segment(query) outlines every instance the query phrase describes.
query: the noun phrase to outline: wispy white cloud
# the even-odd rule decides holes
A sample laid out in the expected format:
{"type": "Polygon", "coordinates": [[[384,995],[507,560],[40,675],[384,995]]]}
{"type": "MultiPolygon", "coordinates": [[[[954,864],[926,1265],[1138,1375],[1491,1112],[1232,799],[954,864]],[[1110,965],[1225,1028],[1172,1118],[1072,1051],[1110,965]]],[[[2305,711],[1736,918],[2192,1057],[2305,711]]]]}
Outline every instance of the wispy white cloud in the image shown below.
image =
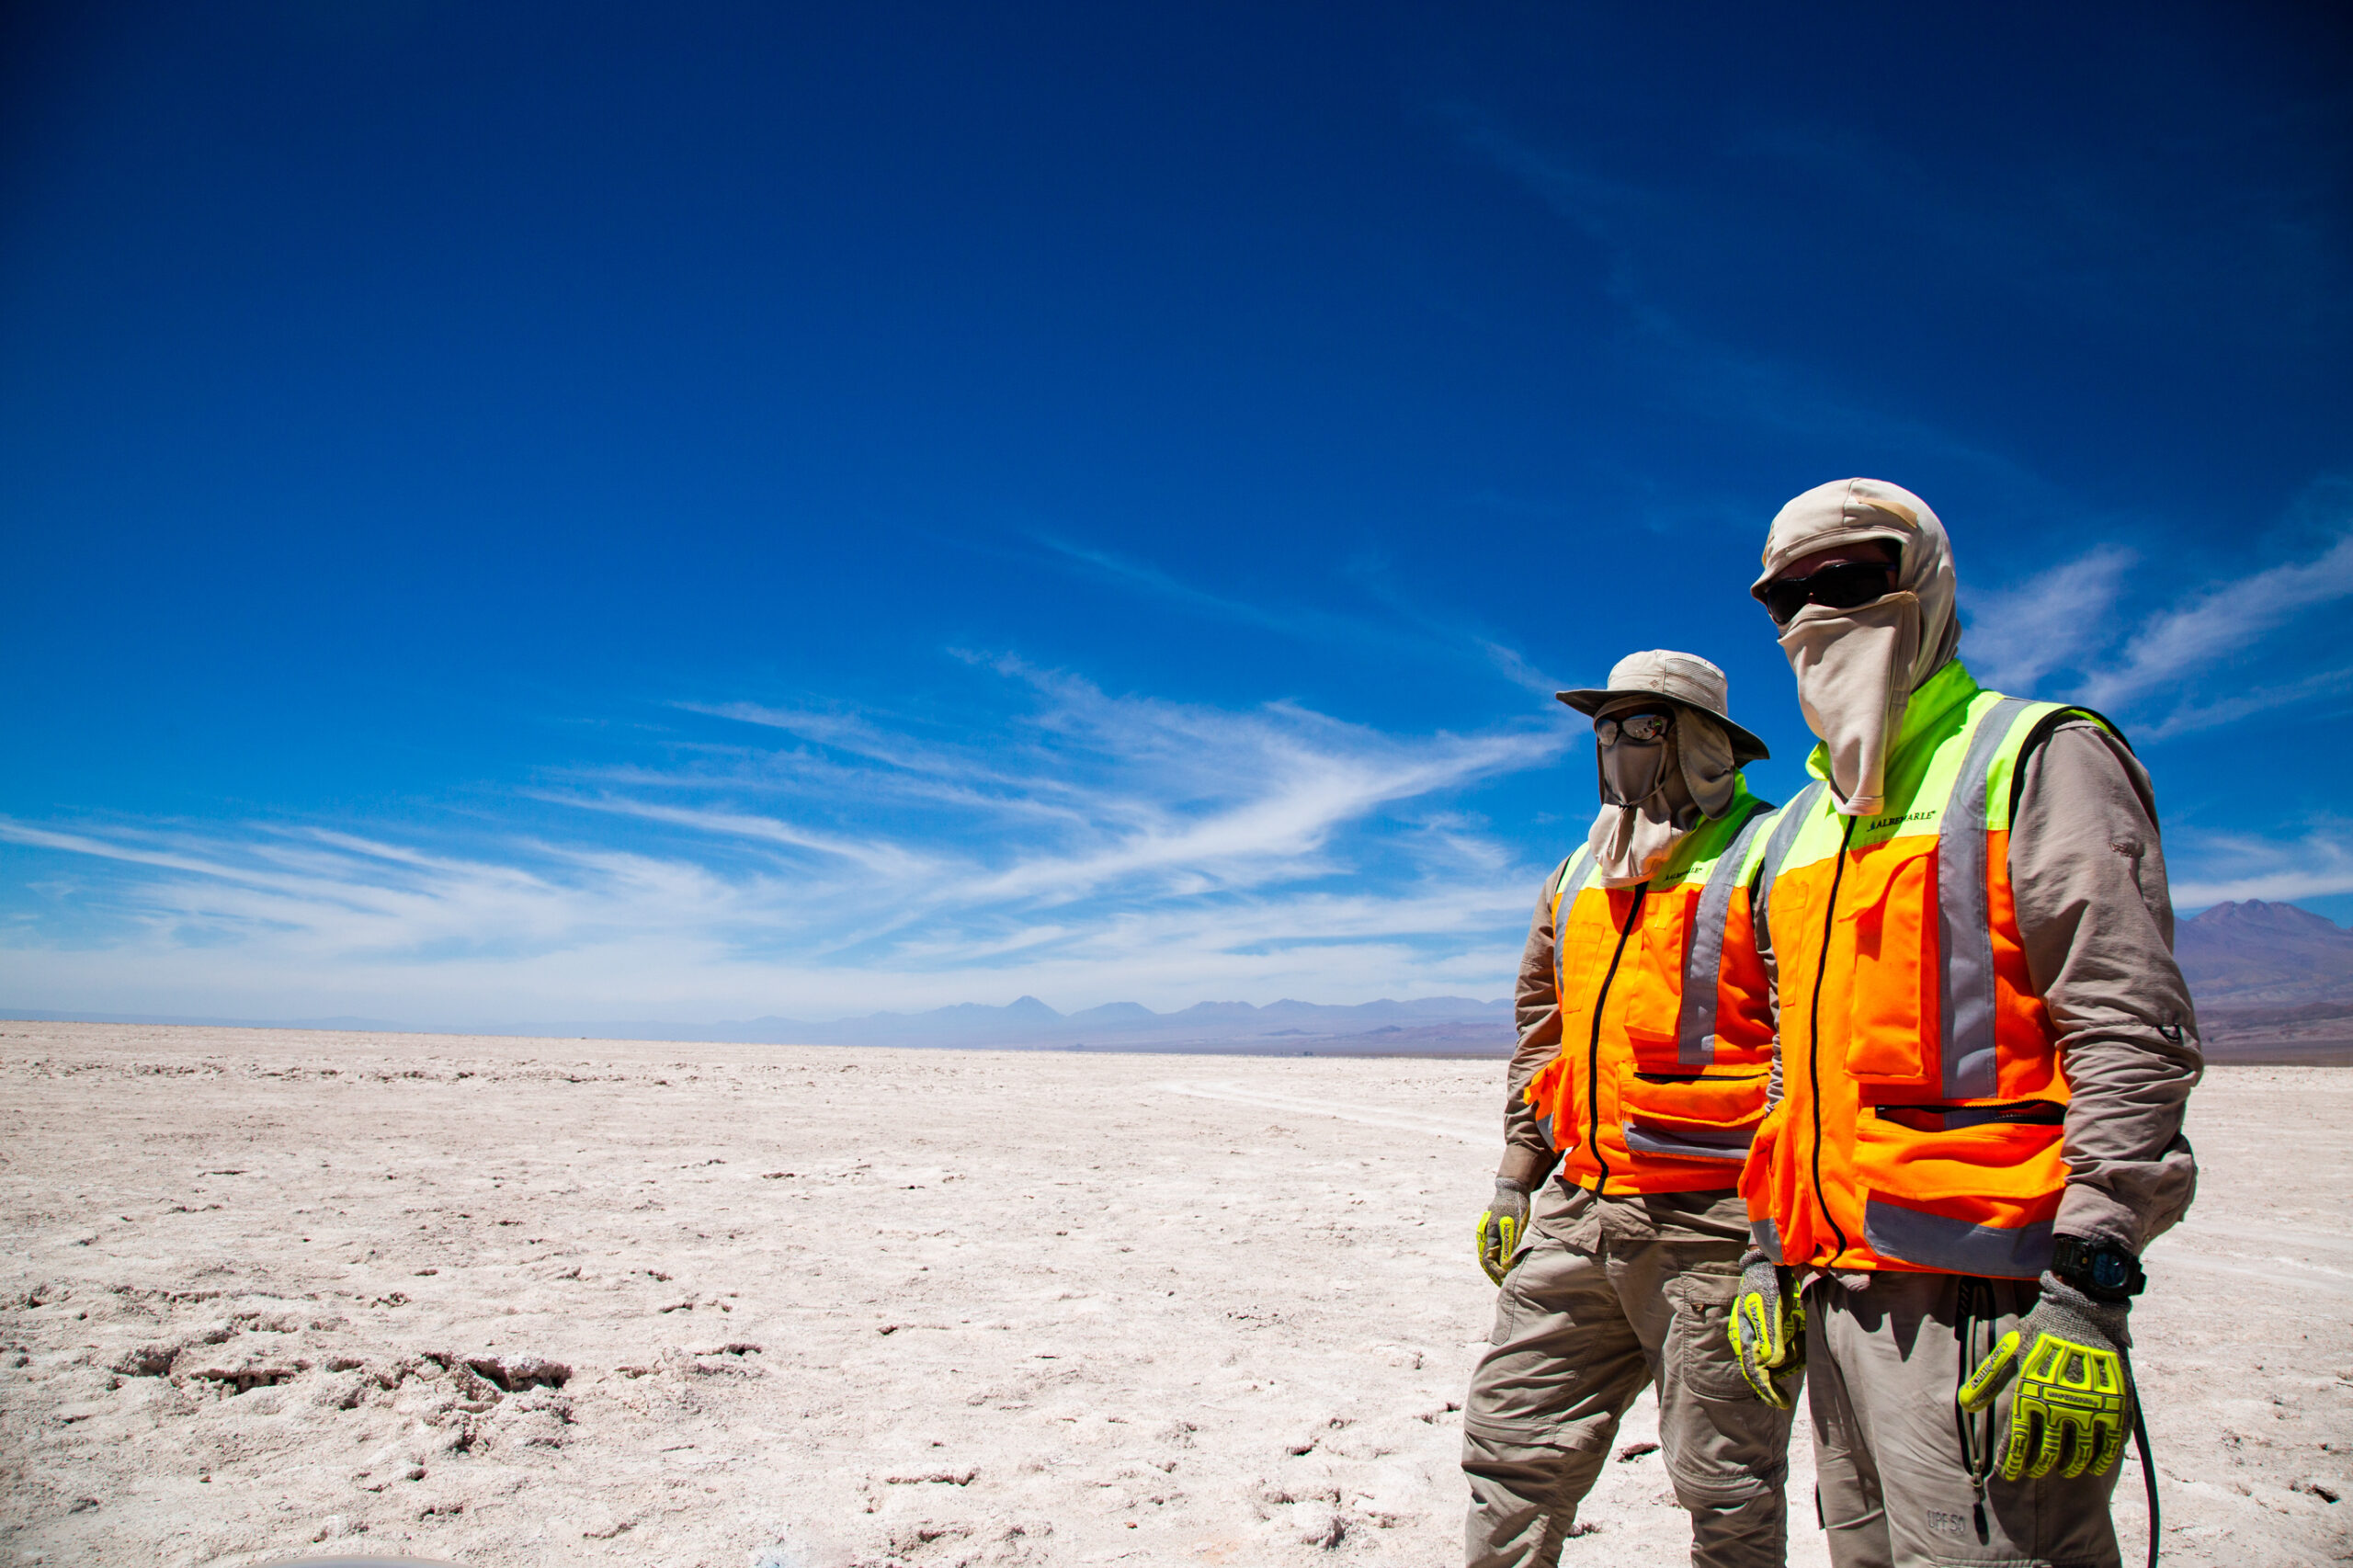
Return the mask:
{"type": "Polygon", "coordinates": [[[1214,593],[1188,583],[1154,564],[1041,534],[1037,541],[1068,564],[1130,591],[1154,597],[1196,613],[1291,637],[1322,640],[1394,642],[1397,633],[1354,618],[1301,606],[1275,606],[1214,593]]]}
{"type": "Polygon", "coordinates": [[[1500,643],[1482,639],[1478,644],[1508,681],[1525,690],[1549,699],[1570,685],[1540,670],[1518,651],[1500,643]]]}
{"type": "Polygon", "coordinates": [[[1995,590],[1963,590],[1964,653],[1980,677],[1998,688],[2069,698],[2135,721],[2135,733],[2153,741],[2225,726],[2278,708],[2335,697],[2353,688],[2353,666],[2336,666],[2266,679],[2266,647],[2311,614],[2353,598],[2353,532],[2340,529],[2317,554],[2200,586],[2179,601],[2133,617],[2125,609],[2141,553],[2109,541],[2029,578],[1995,590]]]}
{"type": "Polygon", "coordinates": [[[1250,627],[1297,641],[1373,648],[1387,655],[1454,661],[1487,669],[1523,689],[1550,695],[1555,689],[1522,653],[1494,638],[1431,614],[1372,569],[1349,573],[1358,586],[1391,613],[1382,619],[1301,606],[1268,604],[1214,593],[1188,583],[1154,565],[1041,535],[1038,540],[1060,561],[1123,588],[1199,615],[1250,627]]]}
{"type": "Polygon", "coordinates": [[[2144,732],[2149,740],[2163,740],[2191,733],[2221,728],[2264,712],[2292,705],[2308,704],[2353,692],[2353,665],[2316,672],[2300,680],[2233,688],[2225,695],[2207,701],[2183,700],[2144,732]]]}
{"type": "Polygon", "coordinates": [[[610,795],[590,797],[548,792],[540,798],[588,811],[606,812],[689,829],[715,836],[803,849],[853,862],[870,871],[899,881],[911,881],[940,868],[938,859],[923,858],[895,844],[868,842],[805,830],[784,819],[744,811],[696,809],[610,795]]]}
{"type": "Polygon", "coordinates": [[[2118,666],[2094,674],[2086,686],[2086,699],[2095,703],[2121,703],[2242,651],[2307,610],[2353,597],[2353,533],[2346,533],[2313,561],[2280,564],[2200,592],[2186,603],[2154,616],[2130,637],[2118,666]]]}
{"type": "Polygon", "coordinates": [[[1527,903],[1540,873],[1453,803],[1479,782],[1551,761],[1568,744],[1574,726],[1536,722],[1467,734],[1394,735],[1282,703],[1241,711],[1103,693],[1084,679],[995,660],[1006,700],[983,735],[943,734],[895,716],[744,705],[699,710],[743,732],[675,764],[565,775],[514,792],[506,823],[409,826],[0,823],[15,856],[83,869],[46,880],[51,903],[0,934],[0,999],[22,1006],[269,1016],[349,1012],[431,1022],[564,1017],[809,1016],[1038,994],[1066,1006],[1125,998],[1170,1006],[1216,995],[1349,1000],[1451,990],[1495,995],[1506,985],[1527,903]]]}
{"type": "Polygon", "coordinates": [[[2253,899],[2287,902],[2353,892],[2353,823],[2337,817],[2311,822],[2301,831],[2274,838],[2252,834],[2207,833],[2185,835],[2168,849],[2173,860],[2172,897],[2177,908],[2196,910],[2220,903],[2253,899]]]}
{"type": "Polygon", "coordinates": [[[2109,630],[2124,574],[2138,557],[2131,551],[2112,544],[2097,547],[2086,554],[2006,590],[1963,591],[1967,653],[1973,670],[1985,683],[2003,690],[2031,690],[2053,670],[2077,667],[2077,661],[2097,650],[2109,630]]]}

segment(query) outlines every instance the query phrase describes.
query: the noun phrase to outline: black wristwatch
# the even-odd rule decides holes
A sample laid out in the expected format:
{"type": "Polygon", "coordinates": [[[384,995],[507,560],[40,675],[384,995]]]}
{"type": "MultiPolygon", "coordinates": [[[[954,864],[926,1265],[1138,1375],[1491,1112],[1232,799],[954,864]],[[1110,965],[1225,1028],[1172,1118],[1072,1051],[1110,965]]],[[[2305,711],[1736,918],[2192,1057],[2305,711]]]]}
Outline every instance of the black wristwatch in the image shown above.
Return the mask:
{"type": "Polygon", "coordinates": [[[2092,1243],[2077,1237],[2061,1235],[2054,1238],[2050,1270],[2053,1275],[2097,1301],[2121,1305],[2145,1290],[2146,1276],[2132,1252],[2109,1242],[2092,1243]]]}

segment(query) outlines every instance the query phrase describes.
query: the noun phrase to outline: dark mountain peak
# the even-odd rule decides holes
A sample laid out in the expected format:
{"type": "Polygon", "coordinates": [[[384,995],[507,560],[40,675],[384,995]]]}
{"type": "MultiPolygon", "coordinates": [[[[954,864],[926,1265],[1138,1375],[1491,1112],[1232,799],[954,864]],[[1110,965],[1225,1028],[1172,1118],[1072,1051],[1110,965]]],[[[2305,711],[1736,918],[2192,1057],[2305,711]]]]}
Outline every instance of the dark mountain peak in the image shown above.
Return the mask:
{"type": "MultiPolygon", "coordinates": [[[[967,1020],[996,1022],[1056,1020],[1063,1016],[1033,995],[1023,995],[1012,1003],[1002,1006],[974,1003],[961,1003],[941,1007],[915,1017],[931,1021],[967,1020]]],[[[890,1013],[878,1013],[844,1023],[870,1023],[905,1018],[908,1015],[890,1013]]]]}
{"type": "Polygon", "coordinates": [[[1472,1013],[1510,1009],[1510,999],[1489,1002],[1455,995],[1415,999],[1401,1004],[1402,1007],[1414,1013],[1453,1017],[1472,1013]]]}
{"type": "Polygon", "coordinates": [[[2177,927],[2176,955],[2200,1006],[2220,1003],[2292,1006],[2322,1002],[2353,1000],[2353,933],[2315,913],[2284,902],[2244,901],[2219,904],[2177,927]]]}
{"type": "Polygon", "coordinates": [[[1114,1002],[1085,1009],[1067,1016],[1072,1022],[1149,1022],[1159,1016],[1142,1005],[1133,1002],[1114,1002]]]}
{"type": "Polygon", "coordinates": [[[1290,998],[1282,998],[1265,1006],[1257,1010],[1261,1016],[1269,1019],[1283,1020],[1314,1017],[1330,1010],[1323,1006],[1290,998]]]}
{"type": "Polygon", "coordinates": [[[1197,1022],[1215,1018],[1232,1020],[1255,1018],[1261,1011],[1256,1006],[1245,1002],[1209,1002],[1205,1001],[1182,1009],[1171,1017],[1197,1022]]]}
{"type": "Polygon", "coordinates": [[[2205,931],[2243,933],[2273,932],[2336,938],[2353,944],[2353,932],[2338,926],[2326,917],[2290,903],[2250,900],[2219,903],[2204,911],[2187,925],[2205,931]]]}

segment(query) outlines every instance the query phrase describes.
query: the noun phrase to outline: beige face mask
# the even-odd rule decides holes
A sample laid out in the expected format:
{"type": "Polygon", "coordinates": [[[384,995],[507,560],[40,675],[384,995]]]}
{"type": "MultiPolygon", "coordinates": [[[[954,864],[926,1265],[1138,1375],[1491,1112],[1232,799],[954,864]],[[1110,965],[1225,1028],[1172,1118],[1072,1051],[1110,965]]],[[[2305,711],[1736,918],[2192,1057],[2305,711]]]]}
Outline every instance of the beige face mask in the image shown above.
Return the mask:
{"type": "Polygon", "coordinates": [[[1602,804],[1587,836],[1603,885],[1613,888],[1646,881],[1669,857],[1681,838],[1704,817],[1721,816],[1733,797],[1738,769],[1730,740],[1719,724],[1685,710],[1675,714],[1672,731],[1661,743],[1646,745],[1622,739],[1608,746],[1596,745],[1602,804]],[[1672,788],[1679,778],[1683,790],[1672,788]]]}
{"type": "Polygon", "coordinates": [[[1603,803],[1590,829],[1587,839],[1604,886],[1614,888],[1644,881],[1671,851],[1683,832],[1677,826],[1665,787],[1672,757],[1672,737],[1647,745],[1626,741],[1597,748],[1603,803]]]}
{"type": "Polygon", "coordinates": [[[1808,604],[1790,621],[1778,638],[1793,671],[1804,717],[1826,748],[1831,787],[1837,812],[1856,818],[1878,813],[1885,802],[1885,759],[1893,745],[1913,684],[1923,617],[1918,595],[1903,591],[1851,611],[1808,604]]]}
{"type": "Polygon", "coordinates": [[[1779,637],[1794,673],[1804,715],[1827,749],[1831,785],[1837,810],[1852,817],[1874,814],[1884,809],[1886,758],[1895,744],[1910,695],[1957,654],[1961,630],[1954,612],[1957,586],[1950,546],[1939,518],[1916,494],[1883,481],[1856,477],[1814,487],[1784,505],[1769,529],[1756,590],[1808,555],[1877,540],[1897,550],[1896,594],[1853,610],[1806,605],[1779,637]]]}

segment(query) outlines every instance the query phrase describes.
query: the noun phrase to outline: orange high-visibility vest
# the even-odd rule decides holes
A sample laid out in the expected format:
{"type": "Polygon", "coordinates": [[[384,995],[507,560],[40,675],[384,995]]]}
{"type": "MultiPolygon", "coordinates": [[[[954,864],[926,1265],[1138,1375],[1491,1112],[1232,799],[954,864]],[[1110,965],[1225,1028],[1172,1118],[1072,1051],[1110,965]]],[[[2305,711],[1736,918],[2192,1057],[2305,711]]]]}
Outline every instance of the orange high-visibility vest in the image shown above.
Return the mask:
{"type": "MultiPolygon", "coordinates": [[[[2015,915],[2006,858],[2014,782],[2023,756],[2056,722],[2094,713],[1984,691],[1956,659],[1912,694],[1888,767],[1885,807],[1868,820],[1838,815],[1824,783],[1813,784],[1779,815],[1762,858],[1760,919],[1778,970],[1782,1097],[1757,1135],[1741,1182],[1758,1244],[1779,1262],[1836,1269],[1896,1269],[2032,1278],[2045,1268],[2066,1173],[2061,1146],[2069,1092],[2044,1005],[2031,983],[2015,915]]],[[[1811,769],[1825,776],[1820,749],[1811,769]]]]}
{"type": "Polygon", "coordinates": [[[1683,838],[1662,869],[1644,884],[1609,890],[1599,883],[1591,850],[1581,850],[1562,874],[1552,909],[1563,1049],[1529,1083],[1524,1096],[1563,1156],[1562,1175],[1597,1193],[1627,1195],[1732,1188],[1756,1125],[1766,1114],[1773,1039],[1766,976],[1749,926],[1750,885],[1760,865],[1772,810],[1736,781],[1734,800],[1722,817],[1704,821],[1683,838]]]}

